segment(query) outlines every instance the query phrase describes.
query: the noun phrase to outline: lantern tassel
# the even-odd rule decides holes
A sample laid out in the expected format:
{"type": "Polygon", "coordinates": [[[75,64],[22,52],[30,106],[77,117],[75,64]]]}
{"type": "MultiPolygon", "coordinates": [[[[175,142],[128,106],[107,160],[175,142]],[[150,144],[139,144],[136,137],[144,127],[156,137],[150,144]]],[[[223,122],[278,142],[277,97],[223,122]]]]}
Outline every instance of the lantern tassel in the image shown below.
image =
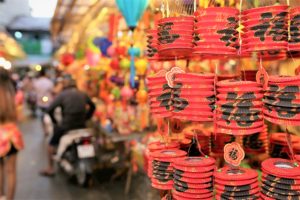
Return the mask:
{"type": "Polygon", "coordinates": [[[131,55],[130,68],[130,84],[133,89],[135,86],[135,73],[136,75],[135,69],[134,56],[134,52],[131,52],[131,53],[130,57],[131,55]]]}

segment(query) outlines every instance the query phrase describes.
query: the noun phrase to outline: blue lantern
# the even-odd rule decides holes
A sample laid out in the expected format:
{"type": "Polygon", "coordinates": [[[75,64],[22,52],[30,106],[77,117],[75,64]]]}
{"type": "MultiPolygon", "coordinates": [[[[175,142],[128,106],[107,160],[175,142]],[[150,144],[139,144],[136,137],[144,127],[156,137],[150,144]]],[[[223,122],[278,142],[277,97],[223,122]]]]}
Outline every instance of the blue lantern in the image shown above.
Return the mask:
{"type": "Polygon", "coordinates": [[[118,7],[125,19],[128,27],[133,31],[136,27],[138,22],[139,21],[148,5],[148,0],[116,0],[116,2],[118,7]]]}

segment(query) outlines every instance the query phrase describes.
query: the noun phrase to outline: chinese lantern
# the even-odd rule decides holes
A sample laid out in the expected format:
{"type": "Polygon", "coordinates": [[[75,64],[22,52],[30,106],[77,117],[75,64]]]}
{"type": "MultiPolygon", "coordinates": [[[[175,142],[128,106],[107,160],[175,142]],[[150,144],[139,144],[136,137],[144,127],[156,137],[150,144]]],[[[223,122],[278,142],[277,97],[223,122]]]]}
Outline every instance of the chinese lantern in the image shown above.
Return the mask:
{"type": "Polygon", "coordinates": [[[112,69],[117,70],[120,68],[120,63],[118,59],[117,58],[113,58],[110,63],[111,70],[112,69]]]}
{"type": "Polygon", "coordinates": [[[142,16],[145,10],[148,5],[148,0],[116,0],[117,5],[122,14],[126,21],[128,27],[133,31],[137,25],[138,22],[142,16]]]}
{"type": "Polygon", "coordinates": [[[120,65],[121,69],[126,70],[130,68],[130,64],[131,64],[129,59],[127,58],[123,58],[120,63],[120,65]]]}
{"type": "Polygon", "coordinates": [[[144,75],[147,69],[148,63],[148,61],[144,58],[142,59],[140,59],[135,62],[135,66],[137,73],[137,75],[144,75]]]}

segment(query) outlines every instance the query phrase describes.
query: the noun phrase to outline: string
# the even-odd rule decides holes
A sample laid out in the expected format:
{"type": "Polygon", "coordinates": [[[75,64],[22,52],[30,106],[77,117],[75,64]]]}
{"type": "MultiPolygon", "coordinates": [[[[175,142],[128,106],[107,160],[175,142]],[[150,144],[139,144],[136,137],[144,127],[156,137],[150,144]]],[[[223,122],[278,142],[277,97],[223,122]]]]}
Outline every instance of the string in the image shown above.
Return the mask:
{"type": "Polygon", "coordinates": [[[295,155],[292,147],[291,136],[289,130],[288,132],[288,128],[286,125],[286,138],[288,147],[290,152],[290,156],[291,160],[295,161],[295,155]]]}
{"type": "Polygon", "coordinates": [[[217,122],[217,118],[218,112],[216,103],[217,99],[217,85],[216,87],[217,80],[218,66],[216,62],[215,66],[215,70],[214,85],[214,89],[215,103],[214,112],[213,110],[214,114],[214,137],[216,141],[217,137],[217,130],[218,126],[216,122],[217,122]]]}

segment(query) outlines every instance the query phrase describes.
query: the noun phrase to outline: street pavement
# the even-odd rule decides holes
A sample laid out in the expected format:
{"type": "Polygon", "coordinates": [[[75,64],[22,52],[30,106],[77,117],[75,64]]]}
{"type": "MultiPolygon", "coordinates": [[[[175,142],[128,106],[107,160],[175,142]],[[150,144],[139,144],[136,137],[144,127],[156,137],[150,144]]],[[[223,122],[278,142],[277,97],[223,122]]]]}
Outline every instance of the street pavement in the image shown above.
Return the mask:
{"type": "Polygon", "coordinates": [[[21,123],[20,127],[23,133],[25,142],[25,149],[18,154],[18,175],[16,196],[15,200],[94,200],[152,200],[159,199],[156,191],[151,188],[149,181],[145,175],[141,174],[134,175],[130,193],[126,196],[124,195],[125,177],[110,183],[108,180],[102,180],[96,177],[95,179],[95,183],[92,187],[87,189],[79,187],[74,183],[70,182],[64,174],[60,173],[56,174],[56,176],[52,178],[43,177],[39,175],[39,171],[46,166],[47,161],[46,156],[46,140],[42,132],[42,129],[39,120],[28,120],[21,123]]]}

